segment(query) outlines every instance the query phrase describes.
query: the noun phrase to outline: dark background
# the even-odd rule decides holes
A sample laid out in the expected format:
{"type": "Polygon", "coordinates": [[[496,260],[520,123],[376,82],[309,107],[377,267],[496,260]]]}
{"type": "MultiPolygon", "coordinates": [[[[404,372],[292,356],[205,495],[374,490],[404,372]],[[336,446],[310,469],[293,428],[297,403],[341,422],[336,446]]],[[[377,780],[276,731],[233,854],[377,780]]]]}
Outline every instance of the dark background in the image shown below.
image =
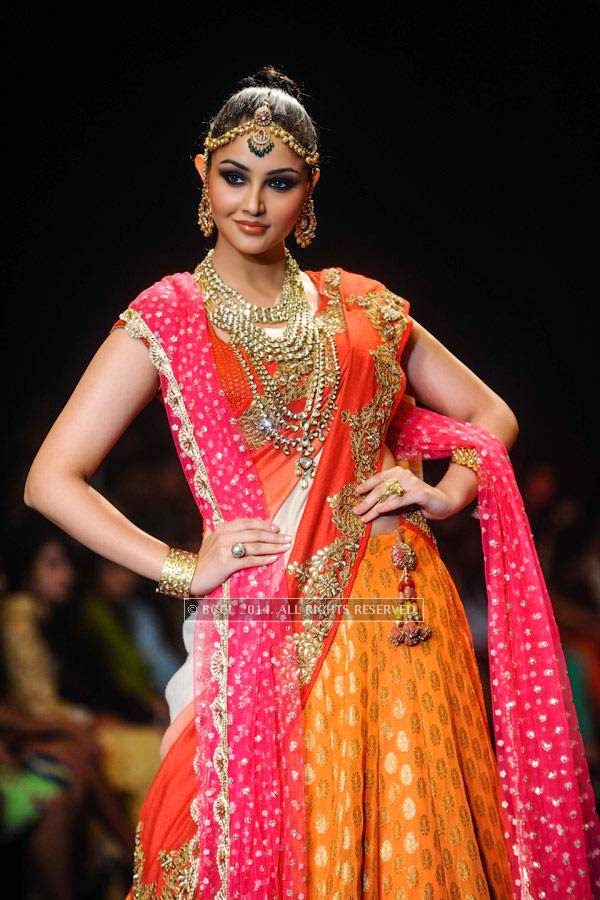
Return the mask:
{"type": "Polygon", "coordinates": [[[281,67],[306,88],[305,102],[321,131],[322,176],[316,191],[317,237],[306,251],[287,241],[303,269],[337,265],[378,278],[411,302],[413,315],[511,405],[522,429],[512,453],[514,463],[553,462],[570,490],[588,495],[595,474],[592,430],[597,332],[591,321],[597,302],[597,173],[592,161],[597,144],[598,70],[594,42],[598,21],[593,8],[527,3],[515,7],[450,2],[440,7],[402,5],[353,19],[349,10],[250,4],[171,9],[165,18],[99,9],[85,21],[74,11],[23,13],[9,21],[5,61],[7,158],[3,178],[10,251],[4,269],[6,324],[5,388],[8,458],[2,470],[4,488],[16,501],[35,452],[115,318],[141,290],[167,273],[192,269],[210,246],[195,223],[200,183],[191,161],[207,122],[239,78],[268,63],[281,67]]]}

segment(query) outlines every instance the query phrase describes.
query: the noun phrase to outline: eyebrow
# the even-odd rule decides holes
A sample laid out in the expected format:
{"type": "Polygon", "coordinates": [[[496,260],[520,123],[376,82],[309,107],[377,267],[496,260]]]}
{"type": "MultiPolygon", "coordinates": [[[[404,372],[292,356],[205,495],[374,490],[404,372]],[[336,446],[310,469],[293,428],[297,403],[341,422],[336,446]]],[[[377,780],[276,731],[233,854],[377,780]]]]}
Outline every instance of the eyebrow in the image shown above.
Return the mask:
{"type": "MultiPolygon", "coordinates": [[[[292,167],[281,167],[283,168],[274,169],[267,172],[268,175],[281,173],[286,172],[292,172],[296,174],[300,174],[297,170],[292,167]]],[[[248,167],[232,159],[224,159],[219,161],[219,165],[226,163],[229,163],[234,165],[245,171],[250,171],[248,167]]]]}

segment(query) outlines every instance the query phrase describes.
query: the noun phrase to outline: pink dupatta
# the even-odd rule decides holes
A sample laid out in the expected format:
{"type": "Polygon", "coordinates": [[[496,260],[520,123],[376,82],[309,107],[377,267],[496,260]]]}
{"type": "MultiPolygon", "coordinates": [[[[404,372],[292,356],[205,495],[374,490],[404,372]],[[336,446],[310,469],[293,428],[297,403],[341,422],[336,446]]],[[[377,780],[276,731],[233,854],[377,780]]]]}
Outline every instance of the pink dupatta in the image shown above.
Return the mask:
{"type": "MultiPolygon", "coordinates": [[[[193,666],[196,749],[194,764],[199,786],[190,811],[198,827],[200,853],[198,861],[198,895],[211,898],[306,898],[307,879],[301,695],[292,625],[287,613],[285,572],[280,560],[271,565],[242,569],[200,601],[194,631],[193,666]]],[[[224,521],[242,517],[270,519],[247,445],[221,387],[207,330],[207,321],[196,285],[190,273],[176,273],[143,290],[120,315],[131,335],[144,340],[160,378],[165,407],[182,467],[208,532],[224,521]]]]}
{"type": "Polygon", "coordinates": [[[500,440],[484,428],[416,407],[396,417],[388,443],[396,459],[430,459],[448,457],[456,446],[476,448],[478,461],[478,518],[480,522],[488,603],[488,643],[494,728],[505,839],[508,847],[515,897],[523,900],[567,895],[580,898],[600,897],[600,824],[559,635],[528,520],[506,448],[500,440]]]}
{"type": "MultiPolygon", "coordinates": [[[[556,625],[524,508],[505,446],[485,429],[418,408],[396,415],[388,443],[396,459],[447,457],[456,446],[476,447],[479,459],[478,498],[489,606],[489,643],[495,730],[505,836],[509,849],[515,897],[527,900],[562,893],[591,899],[591,879],[597,887],[600,877],[600,828],[594,808],[593,793],[556,625]]],[[[211,606],[210,615],[198,613],[194,639],[194,700],[198,789],[191,811],[199,830],[198,895],[214,898],[305,898],[307,869],[304,795],[302,706],[293,635],[285,606],[285,574],[281,562],[239,571],[203,600],[211,606]],[[259,613],[239,603],[238,598],[262,604],[259,613]]],[[[255,470],[237,421],[221,388],[197,288],[190,273],[175,273],[144,290],[121,315],[130,334],[145,340],[159,374],[167,414],[186,477],[208,531],[225,521],[240,517],[269,518],[255,470]]]]}

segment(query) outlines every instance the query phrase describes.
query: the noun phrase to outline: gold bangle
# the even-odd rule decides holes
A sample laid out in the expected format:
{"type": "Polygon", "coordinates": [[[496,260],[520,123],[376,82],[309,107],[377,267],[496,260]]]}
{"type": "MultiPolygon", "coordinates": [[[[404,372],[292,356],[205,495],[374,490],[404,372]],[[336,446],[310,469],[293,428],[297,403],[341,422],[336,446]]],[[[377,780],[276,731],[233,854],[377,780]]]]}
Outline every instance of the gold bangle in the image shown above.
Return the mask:
{"type": "Polygon", "coordinates": [[[190,598],[190,592],[199,554],[188,551],[170,547],[162,569],[160,578],[155,591],[179,599],[186,600],[190,598]]]}
{"type": "Polygon", "coordinates": [[[478,463],[477,452],[475,448],[460,447],[453,449],[451,456],[451,461],[453,462],[470,468],[477,473],[478,471],[478,463]]]}

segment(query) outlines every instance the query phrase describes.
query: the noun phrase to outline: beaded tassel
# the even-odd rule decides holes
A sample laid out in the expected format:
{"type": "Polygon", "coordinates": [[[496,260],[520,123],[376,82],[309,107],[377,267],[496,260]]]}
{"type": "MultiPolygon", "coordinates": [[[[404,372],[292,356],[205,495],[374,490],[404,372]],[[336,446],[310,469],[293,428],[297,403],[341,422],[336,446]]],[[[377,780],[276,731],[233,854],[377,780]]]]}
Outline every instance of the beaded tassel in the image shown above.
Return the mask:
{"type": "Polygon", "coordinates": [[[399,646],[403,644],[413,646],[428,639],[431,635],[431,628],[424,623],[422,614],[417,603],[417,596],[414,581],[409,572],[416,569],[416,554],[410,544],[402,540],[398,540],[391,549],[392,560],[402,573],[399,585],[398,606],[398,617],[389,635],[389,639],[393,646],[399,646]]]}

